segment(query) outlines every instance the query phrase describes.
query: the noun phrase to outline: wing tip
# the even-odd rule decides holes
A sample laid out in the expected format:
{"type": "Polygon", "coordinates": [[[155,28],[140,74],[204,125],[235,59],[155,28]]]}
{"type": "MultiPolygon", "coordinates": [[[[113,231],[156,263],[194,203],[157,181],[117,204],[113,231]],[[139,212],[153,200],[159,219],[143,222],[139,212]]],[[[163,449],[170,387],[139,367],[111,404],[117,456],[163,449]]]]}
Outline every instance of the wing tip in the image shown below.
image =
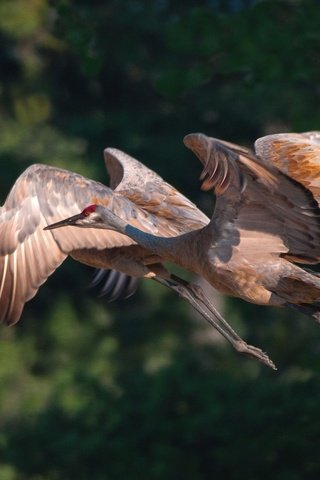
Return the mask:
{"type": "Polygon", "coordinates": [[[188,148],[191,149],[193,148],[195,143],[197,144],[199,141],[203,141],[209,138],[204,134],[199,132],[200,133],[191,133],[184,136],[183,141],[184,145],[188,148]]]}
{"type": "Polygon", "coordinates": [[[114,157],[118,155],[118,154],[122,154],[125,153],[116,148],[112,147],[106,147],[104,150],[104,156],[105,158],[110,156],[114,157]]]}
{"type": "Polygon", "coordinates": [[[248,154],[249,150],[231,143],[208,136],[202,133],[192,133],[185,136],[183,140],[185,146],[191,150],[200,160],[204,167],[200,177],[202,182],[201,189],[207,191],[214,188],[216,195],[222,195],[228,188],[231,182],[230,166],[233,170],[233,174],[237,182],[240,193],[244,191],[247,183],[245,177],[236,164],[240,154],[248,154]],[[216,157],[216,163],[213,165],[211,164],[212,156],[216,157]]]}
{"type": "Polygon", "coordinates": [[[132,296],[136,291],[138,287],[139,279],[135,277],[131,277],[125,274],[118,271],[114,270],[97,269],[94,275],[94,277],[89,287],[95,287],[102,283],[102,287],[100,292],[99,297],[104,297],[110,302],[121,299],[126,299],[132,296]]]}

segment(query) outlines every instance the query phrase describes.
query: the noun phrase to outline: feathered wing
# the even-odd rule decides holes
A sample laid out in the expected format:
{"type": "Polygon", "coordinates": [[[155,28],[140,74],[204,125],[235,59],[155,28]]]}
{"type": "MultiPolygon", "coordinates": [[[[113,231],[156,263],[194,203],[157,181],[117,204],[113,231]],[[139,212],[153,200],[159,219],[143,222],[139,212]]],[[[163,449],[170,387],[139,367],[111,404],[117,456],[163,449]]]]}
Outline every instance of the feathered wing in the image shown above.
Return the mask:
{"type": "Polygon", "coordinates": [[[221,247],[221,256],[226,260],[236,252],[240,254],[242,259],[263,262],[273,255],[282,255],[294,261],[316,263],[320,258],[320,212],[311,192],[301,184],[281,172],[275,167],[259,159],[249,150],[200,134],[191,134],[184,139],[185,143],[199,158],[204,165],[203,186],[205,190],[214,189],[217,196],[216,205],[211,224],[216,236],[217,245],[221,247]]]}
{"type": "Polygon", "coordinates": [[[0,211],[0,321],[5,321],[9,324],[15,323],[19,319],[25,302],[31,299],[36,293],[39,287],[60,264],[71,251],[86,248],[102,249],[133,244],[129,238],[115,232],[90,229],[80,229],[73,227],[43,232],[43,228],[49,224],[63,219],[79,212],[88,205],[98,200],[107,203],[112,195],[112,191],[103,185],[68,171],[44,165],[32,165],[18,178],[0,211]]]}
{"type": "MultiPolygon", "coordinates": [[[[45,165],[32,165],[16,181],[0,211],[0,320],[12,324],[18,321],[25,303],[35,295],[39,287],[62,262],[68,254],[78,250],[89,249],[104,249],[129,246],[136,243],[128,237],[114,231],[98,229],[82,229],[71,227],[47,231],[42,230],[46,226],[79,213],[90,204],[99,204],[107,206],[116,214],[143,230],[162,236],[173,236],[193,228],[199,228],[208,223],[209,219],[184,197],[149,169],[122,152],[111,148],[115,166],[123,168],[124,176],[116,192],[100,183],[69,171],[45,165]],[[137,167],[142,176],[135,176],[133,167],[137,167]],[[178,216],[186,210],[185,219],[178,216]],[[132,175],[132,190],[128,181],[132,175]],[[194,223],[188,225],[189,217],[194,223]]],[[[112,173],[110,182],[115,185],[117,176],[112,173]]]]}
{"type": "MultiPolygon", "coordinates": [[[[135,205],[141,208],[154,223],[154,228],[151,224],[148,229],[149,233],[153,233],[162,236],[174,236],[192,230],[200,228],[208,224],[209,220],[193,203],[172,186],[163,180],[160,176],[132,157],[122,151],[112,148],[107,148],[104,153],[106,166],[110,177],[110,186],[115,189],[115,198],[122,196],[128,199],[135,205]]],[[[118,212],[114,212],[124,219],[123,212],[118,212]]],[[[132,216],[127,218],[133,225],[132,216]]]]}
{"type": "Polygon", "coordinates": [[[274,165],[292,178],[301,183],[312,192],[316,200],[320,205],[320,132],[314,131],[315,132],[274,134],[259,138],[255,143],[256,154],[266,161],[274,165]]]}

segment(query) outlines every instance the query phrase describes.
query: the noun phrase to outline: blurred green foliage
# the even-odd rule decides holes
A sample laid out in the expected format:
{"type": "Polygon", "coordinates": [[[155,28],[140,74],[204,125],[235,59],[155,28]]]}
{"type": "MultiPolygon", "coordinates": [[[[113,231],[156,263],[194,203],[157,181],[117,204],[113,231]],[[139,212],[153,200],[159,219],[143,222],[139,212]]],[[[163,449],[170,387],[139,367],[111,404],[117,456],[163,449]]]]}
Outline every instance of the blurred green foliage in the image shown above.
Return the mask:
{"type": "MultiPolygon", "coordinates": [[[[24,310],[21,322],[14,328],[1,327],[0,357],[0,480],[147,479],[203,480],[212,478],[294,480],[320,478],[318,451],[320,424],[318,417],[320,357],[320,330],[311,320],[289,311],[263,308],[227,299],[224,314],[248,341],[266,349],[279,367],[277,374],[238,355],[207,328],[180,299],[151,282],[143,281],[137,295],[128,301],[110,305],[96,299],[96,292],[86,290],[92,271],[70,260],[58,269],[24,310]]],[[[3,201],[16,177],[31,163],[40,162],[58,165],[107,182],[101,151],[107,146],[119,147],[144,161],[210,213],[214,202],[209,194],[199,193],[199,163],[182,147],[182,136],[195,130],[248,145],[258,136],[277,131],[317,129],[320,123],[320,13],[319,2],[298,0],[263,1],[237,0],[107,0],[0,0],[0,193],[3,201]]]]}

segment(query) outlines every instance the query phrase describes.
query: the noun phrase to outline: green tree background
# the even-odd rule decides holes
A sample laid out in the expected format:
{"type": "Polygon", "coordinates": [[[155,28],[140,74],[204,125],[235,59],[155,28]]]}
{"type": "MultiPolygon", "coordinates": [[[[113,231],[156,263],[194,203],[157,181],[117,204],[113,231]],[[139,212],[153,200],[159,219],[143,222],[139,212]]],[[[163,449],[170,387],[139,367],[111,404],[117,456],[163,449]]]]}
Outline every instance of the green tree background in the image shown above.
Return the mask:
{"type": "MultiPolygon", "coordinates": [[[[319,478],[320,329],[311,320],[289,311],[263,308],[228,299],[224,307],[225,315],[248,341],[267,350],[278,366],[277,374],[237,354],[217,336],[181,300],[152,282],[142,281],[137,294],[128,301],[112,304],[96,299],[96,291],[86,290],[92,274],[91,270],[70,260],[57,270],[25,309],[20,323],[12,328],[1,327],[0,348],[0,480],[139,479],[158,480],[255,479],[292,480],[319,478]]],[[[213,207],[212,195],[199,192],[200,163],[182,146],[182,136],[195,130],[250,146],[256,138],[270,132],[313,130],[320,126],[320,6],[318,1],[190,0],[77,0],[0,0],[0,189],[2,202],[17,176],[31,163],[44,162],[73,170],[107,183],[102,154],[106,145],[126,150],[162,175],[210,214],[213,207]]]]}

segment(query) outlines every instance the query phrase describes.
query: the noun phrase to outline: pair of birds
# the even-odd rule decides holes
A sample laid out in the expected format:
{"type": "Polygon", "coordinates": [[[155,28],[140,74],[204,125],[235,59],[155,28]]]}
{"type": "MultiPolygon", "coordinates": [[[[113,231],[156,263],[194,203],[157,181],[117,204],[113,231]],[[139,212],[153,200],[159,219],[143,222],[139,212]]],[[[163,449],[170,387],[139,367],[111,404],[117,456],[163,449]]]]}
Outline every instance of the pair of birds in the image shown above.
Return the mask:
{"type": "MultiPolygon", "coordinates": [[[[306,266],[320,261],[320,169],[318,165],[320,152],[320,132],[308,132],[300,134],[277,134],[259,138],[255,144],[255,151],[201,134],[190,134],[184,138],[185,145],[193,151],[203,164],[202,189],[214,191],[217,200],[211,221],[189,200],[147,167],[123,152],[111,148],[105,149],[105,162],[110,178],[110,188],[71,172],[45,165],[32,165],[18,178],[0,211],[0,320],[12,325],[19,320],[25,303],[33,297],[40,286],[68,255],[85,264],[101,269],[111,269],[104,291],[115,298],[124,290],[129,295],[135,290],[136,282],[127,277],[152,279],[172,289],[184,298],[240,352],[247,354],[274,368],[274,364],[263,351],[246,343],[230,326],[199,287],[171,274],[164,266],[164,261],[170,261],[201,276],[221,292],[256,304],[293,307],[320,321],[320,277],[306,266]]],[[[97,276],[97,282],[104,276],[101,270],[97,276]]]]}

